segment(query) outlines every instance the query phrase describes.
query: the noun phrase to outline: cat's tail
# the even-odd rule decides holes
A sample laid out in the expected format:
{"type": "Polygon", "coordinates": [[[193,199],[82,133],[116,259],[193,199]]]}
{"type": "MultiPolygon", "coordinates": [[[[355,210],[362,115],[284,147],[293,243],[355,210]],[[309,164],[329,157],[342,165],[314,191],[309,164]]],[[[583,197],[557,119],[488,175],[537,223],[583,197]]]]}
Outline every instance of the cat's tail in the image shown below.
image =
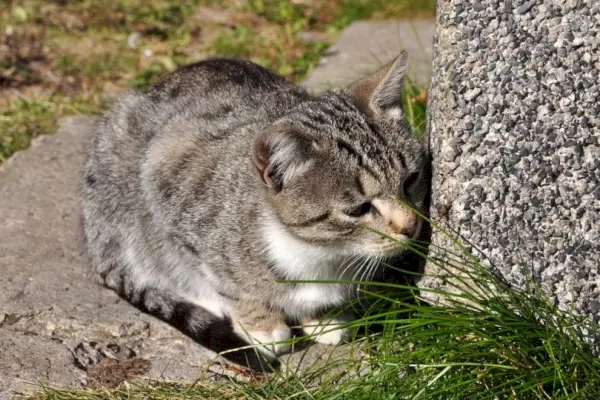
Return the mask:
{"type": "Polygon", "coordinates": [[[278,367],[278,360],[267,360],[255,349],[250,348],[233,351],[232,350],[248,346],[248,342],[235,333],[230,318],[219,318],[204,308],[181,297],[167,290],[150,287],[146,287],[138,290],[128,283],[128,279],[120,277],[118,287],[108,283],[114,280],[105,279],[105,283],[122,297],[141,310],[173,326],[200,344],[217,353],[226,352],[222,355],[227,359],[236,363],[247,366],[255,370],[268,371],[278,367]]]}
{"type": "Polygon", "coordinates": [[[190,302],[168,291],[151,287],[147,287],[142,289],[133,291],[128,291],[121,288],[117,289],[118,294],[126,299],[138,308],[145,312],[154,316],[168,323],[198,341],[203,342],[207,339],[210,339],[210,331],[213,326],[219,319],[207,310],[200,306],[190,302]]]}

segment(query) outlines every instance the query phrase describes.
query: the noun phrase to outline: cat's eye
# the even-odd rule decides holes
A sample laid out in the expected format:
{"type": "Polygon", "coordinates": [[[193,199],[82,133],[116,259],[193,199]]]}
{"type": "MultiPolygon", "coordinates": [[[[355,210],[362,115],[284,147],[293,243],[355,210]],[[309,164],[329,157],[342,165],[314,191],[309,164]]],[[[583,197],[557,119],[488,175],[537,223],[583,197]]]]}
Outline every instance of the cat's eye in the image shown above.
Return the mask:
{"type": "Polygon", "coordinates": [[[368,213],[372,211],[372,205],[368,201],[346,211],[346,215],[353,217],[361,217],[368,213]]]}
{"type": "Polygon", "coordinates": [[[420,175],[418,172],[413,172],[403,183],[403,193],[406,194],[410,189],[418,180],[420,175]]]}

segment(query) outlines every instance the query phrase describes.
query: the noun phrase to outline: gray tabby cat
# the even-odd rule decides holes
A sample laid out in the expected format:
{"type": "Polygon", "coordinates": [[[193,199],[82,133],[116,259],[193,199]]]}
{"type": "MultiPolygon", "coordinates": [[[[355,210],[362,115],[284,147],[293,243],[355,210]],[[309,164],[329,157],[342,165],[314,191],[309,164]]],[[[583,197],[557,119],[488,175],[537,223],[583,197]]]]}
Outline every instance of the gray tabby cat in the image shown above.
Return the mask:
{"type": "Polygon", "coordinates": [[[212,341],[218,321],[224,321],[239,338],[263,344],[259,349],[272,360],[287,347],[277,342],[291,337],[291,325],[300,324],[321,343],[335,344],[344,339],[345,329],[323,332],[323,326],[341,324],[345,319],[322,320],[328,309],[353,297],[357,287],[348,284],[282,283],[277,280],[353,280],[371,278],[382,262],[403,252],[403,246],[367,229],[364,224],[397,239],[416,238],[422,222],[414,212],[398,204],[396,197],[422,209],[426,190],[424,179],[426,160],[423,148],[403,122],[401,91],[408,56],[404,53],[373,75],[315,98],[272,72],[249,62],[220,59],[205,61],[180,69],[146,92],[124,94],[99,122],[86,159],[83,204],[85,238],[91,262],[108,286],[135,305],[171,323],[199,340],[212,341]]]}

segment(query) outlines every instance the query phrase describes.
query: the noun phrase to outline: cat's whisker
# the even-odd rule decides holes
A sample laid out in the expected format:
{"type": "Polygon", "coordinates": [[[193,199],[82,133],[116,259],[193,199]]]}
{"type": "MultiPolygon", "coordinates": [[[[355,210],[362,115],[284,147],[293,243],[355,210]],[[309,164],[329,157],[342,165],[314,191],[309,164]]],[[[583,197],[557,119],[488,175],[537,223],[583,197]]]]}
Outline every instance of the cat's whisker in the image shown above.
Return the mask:
{"type": "Polygon", "coordinates": [[[359,283],[356,284],[356,295],[360,304],[358,305],[362,307],[361,301],[359,297],[360,285],[360,279],[357,279],[357,277],[361,272],[363,268],[371,262],[371,258],[367,258],[356,272],[352,279],[353,281],[358,280],[359,283]]]}
{"type": "MultiPolygon", "coordinates": [[[[375,258],[375,263],[374,261],[373,266],[369,272],[366,277],[365,282],[370,282],[373,277],[377,271],[379,266],[381,265],[381,261],[379,258],[375,258]]],[[[362,301],[360,300],[359,301],[361,304],[361,308],[362,306],[362,301]]]]}
{"type": "Polygon", "coordinates": [[[354,281],[355,280],[358,273],[363,266],[364,262],[365,264],[367,260],[366,259],[362,259],[360,264],[359,264],[357,268],[354,268],[354,271],[351,278],[350,277],[350,281],[354,281]]]}
{"type": "Polygon", "coordinates": [[[377,270],[381,263],[381,260],[377,259],[377,262],[373,264],[373,266],[366,278],[365,281],[366,282],[367,282],[371,281],[377,271],[377,270]]]}
{"type": "MultiPolygon", "coordinates": [[[[363,268],[372,260],[369,258],[365,258],[360,266],[356,270],[351,279],[351,281],[356,281],[360,279],[358,277],[361,272],[362,272],[363,268]]],[[[359,291],[360,284],[357,284],[356,288],[356,292],[358,295],[358,289],[359,291]]]]}
{"type": "Polygon", "coordinates": [[[353,275],[351,280],[354,281],[360,281],[360,279],[359,277],[366,266],[370,263],[372,259],[370,258],[365,258],[360,266],[355,272],[353,275]]]}
{"type": "Polygon", "coordinates": [[[368,282],[372,273],[377,267],[379,264],[379,263],[378,259],[374,259],[374,262],[372,263],[371,264],[367,270],[363,279],[360,280],[363,282],[368,282]]]}
{"type": "MultiPolygon", "coordinates": [[[[350,265],[345,269],[356,266],[358,262],[362,262],[361,263],[358,268],[356,268],[351,278],[350,277],[350,281],[356,281],[358,276],[363,268],[370,262],[370,258],[360,255],[362,256],[358,256],[356,260],[350,265]]],[[[356,290],[358,294],[358,286],[354,282],[350,287],[350,292],[352,292],[354,286],[356,286],[357,288],[356,290]]],[[[360,312],[354,307],[354,303],[352,303],[352,309],[356,312],[360,312]]]]}
{"type": "MultiPolygon", "coordinates": [[[[359,283],[359,289],[357,290],[360,290],[360,285],[366,286],[366,284],[364,284],[368,281],[368,277],[369,275],[371,270],[375,268],[378,264],[377,260],[375,259],[371,262],[366,270],[364,275],[361,279],[361,283],[359,283]]],[[[363,300],[360,296],[359,299],[359,303],[363,308],[363,300]]]]}
{"type": "Polygon", "coordinates": [[[377,264],[377,259],[375,258],[370,258],[368,263],[361,274],[361,275],[358,281],[358,286],[357,290],[359,290],[362,282],[364,282],[365,277],[367,276],[368,272],[373,266],[377,264]]]}
{"type": "Polygon", "coordinates": [[[340,270],[339,279],[341,280],[344,275],[351,266],[358,260],[359,256],[357,255],[353,255],[346,259],[340,266],[340,270]]]}
{"type": "Polygon", "coordinates": [[[368,277],[369,273],[370,270],[375,268],[378,266],[379,262],[378,258],[372,257],[374,258],[370,258],[370,260],[366,267],[364,272],[361,275],[357,288],[357,293],[359,301],[359,305],[363,308],[362,298],[361,300],[360,293],[360,289],[362,282],[364,282],[366,277],[368,277]]]}
{"type": "Polygon", "coordinates": [[[347,271],[354,267],[357,263],[361,261],[363,256],[359,254],[356,254],[349,258],[347,264],[343,269],[340,274],[339,277],[340,280],[344,280],[344,277],[347,271]]]}

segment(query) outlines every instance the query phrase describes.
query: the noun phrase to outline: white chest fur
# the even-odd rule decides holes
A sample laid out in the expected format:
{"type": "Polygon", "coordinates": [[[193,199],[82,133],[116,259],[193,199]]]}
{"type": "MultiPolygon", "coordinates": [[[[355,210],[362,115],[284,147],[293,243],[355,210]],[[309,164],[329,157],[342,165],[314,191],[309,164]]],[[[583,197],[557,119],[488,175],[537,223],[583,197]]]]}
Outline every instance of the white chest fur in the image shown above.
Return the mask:
{"type": "Polygon", "coordinates": [[[343,302],[348,299],[349,291],[348,285],[343,284],[307,283],[302,284],[298,284],[289,294],[285,300],[284,308],[287,315],[300,319],[314,317],[316,313],[343,302]]]}
{"type": "MultiPolygon", "coordinates": [[[[264,232],[267,245],[266,251],[276,270],[288,280],[319,281],[335,281],[351,279],[353,268],[348,268],[344,271],[353,258],[354,254],[351,250],[340,247],[327,247],[310,244],[299,239],[287,231],[283,225],[272,217],[264,226],[264,232]]],[[[332,283],[301,283],[297,284],[289,292],[284,301],[283,307],[288,315],[300,318],[306,317],[323,308],[339,304],[348,298],[350,291],[349,285],[332,283]]]]}

